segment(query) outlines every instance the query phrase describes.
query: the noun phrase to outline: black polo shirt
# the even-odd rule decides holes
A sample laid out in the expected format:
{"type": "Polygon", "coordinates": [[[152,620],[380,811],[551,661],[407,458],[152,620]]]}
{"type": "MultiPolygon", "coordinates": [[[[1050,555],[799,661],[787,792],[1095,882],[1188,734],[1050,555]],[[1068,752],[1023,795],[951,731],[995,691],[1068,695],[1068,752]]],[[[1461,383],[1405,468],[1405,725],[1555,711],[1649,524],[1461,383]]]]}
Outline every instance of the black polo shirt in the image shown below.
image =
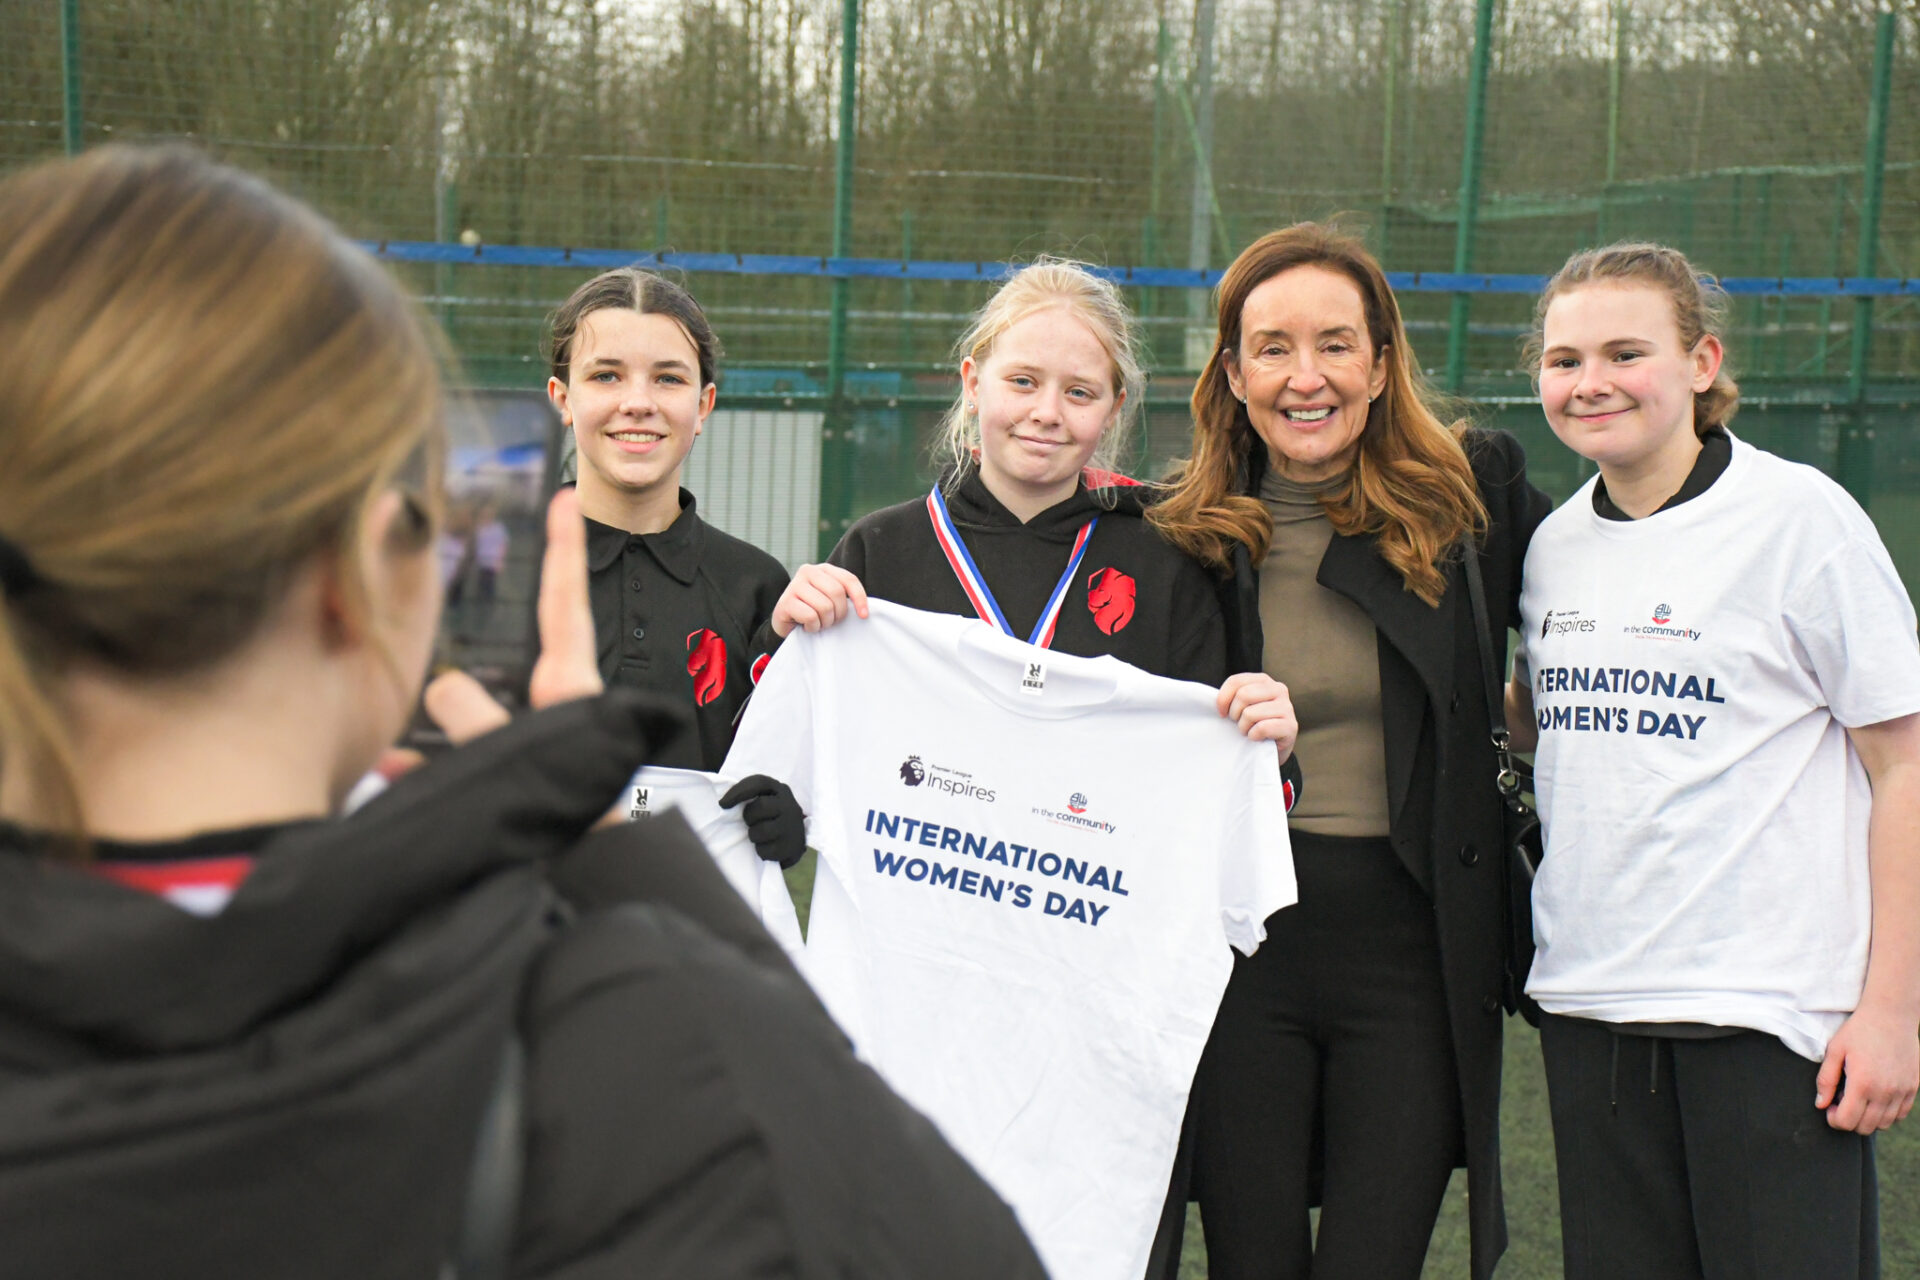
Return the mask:
{"type": "Polygon", "coordinates": [[[680,490],[681,513],[669,528],[657,534],[637,534],[587,519],[590,592],[601,675],[609,687],[627,686],[656,692],[693,709],[697,733],[669,744],[651,763],[712,771],[719,768],[731,743],[735,717],[752,687],[749,665],[752,638],[772,612],[790,577],[784,567],[768,553],[710,526],[698,517],[693,494],[680,490]]]}
{"type": "MultiPolygon", "coordinates": [[[[1702,447],[1681,487],[1652,514],[1675,507],[1705,492],[1728,468],[1731,457],[1731,439],[1724,426],[1713,426],[1701,438],[1702,447]]],[[[1595,513],[1605,520],[1628,521],[1633,518],[1617,506],[1609,496],[1603,477],[1596,477],[1592,498],[1595,513]]]]}

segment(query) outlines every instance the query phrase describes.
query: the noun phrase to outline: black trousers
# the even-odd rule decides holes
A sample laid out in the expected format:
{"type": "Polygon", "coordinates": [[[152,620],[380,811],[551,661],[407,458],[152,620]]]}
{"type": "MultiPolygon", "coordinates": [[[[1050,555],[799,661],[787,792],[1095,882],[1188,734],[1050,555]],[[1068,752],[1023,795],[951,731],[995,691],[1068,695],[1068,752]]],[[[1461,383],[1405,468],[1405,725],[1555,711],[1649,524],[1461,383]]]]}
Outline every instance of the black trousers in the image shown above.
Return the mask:
{"type": "Polygon", "coordinates": [[[1300,902],[1269,917],[1267,938],[1253,958],[1238,957],[1196,1083],[1193,1109],[1195,1198],[1200,1202],[1211,1280],[1417,1280],[1452,1170],[1463,1147],[1461,1107],[1431,902],[1383,839],[1319,837],[1296,832],[1292,835],[1300,902]],[[1325,1152],[1317,1240],[1308,1220],[1317,1142],[1325,1152]]]}
{"type": "Polygon", "coordinates": [[[1540,1029],[1556,1148],[1566,1280],[1871,1280],[1879,1274],[1877,1183],[1872,1139],[1831,1129],[1813,1102],[1818,1065],[1788,1050],[1776,1037],[1752,1030],[1714,1039],[1675,1039],[1632,1034],[1597,1021],[1546,1014],[1540,1029]]]}

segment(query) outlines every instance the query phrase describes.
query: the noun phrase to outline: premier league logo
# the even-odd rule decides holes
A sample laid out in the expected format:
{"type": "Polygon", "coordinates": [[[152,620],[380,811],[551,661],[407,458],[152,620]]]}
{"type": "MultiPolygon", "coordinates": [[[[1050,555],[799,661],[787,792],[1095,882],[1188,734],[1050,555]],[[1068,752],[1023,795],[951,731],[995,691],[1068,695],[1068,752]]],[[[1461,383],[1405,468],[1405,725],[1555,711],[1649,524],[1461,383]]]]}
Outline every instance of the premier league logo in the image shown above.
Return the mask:
{"type": "Polygon", "coordinates": [[[1075,814],[1084,813],[1087,807],[1087,798],[1081,793],[1076,792],[1070,796],[1068,804],[1069,811],[1075,814]]]}
{"type": "Polygon", "coordinates": [[[1670,621],[1672,615],[1669,605],[1662,603],[1656,606],[1652,615],[1652,622],[1663,625],[1670,621]]]}
{"type": "Polygon", "coordinates": [[[920,786],[925,778],[925,770],[918,755],[908,757],[900,767],[899,772],[902,782],[909,786],[920,786]]]}

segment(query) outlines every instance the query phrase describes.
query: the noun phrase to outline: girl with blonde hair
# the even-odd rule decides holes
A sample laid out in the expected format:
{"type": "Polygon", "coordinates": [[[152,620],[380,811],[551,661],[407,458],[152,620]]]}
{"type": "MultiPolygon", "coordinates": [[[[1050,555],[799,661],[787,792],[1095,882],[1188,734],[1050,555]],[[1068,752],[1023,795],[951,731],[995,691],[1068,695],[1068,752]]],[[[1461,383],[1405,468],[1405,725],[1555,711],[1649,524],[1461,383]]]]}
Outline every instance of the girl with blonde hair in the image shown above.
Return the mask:
{"type": "Polygon", "coordinates": [[[781,598],[761,639],[767,652],[796,626],[812,631],[864,611],[868,594],[932,612],[979,616],[1020,639],[1080,656],[1112,655],[1152,673],[1221,688],[1221,709],[1255,739],[1273,740],[1295,783],[1298,769],[1290,761],[1294,721],[1284,688],[1258,675],[1230,676],[1219,602],[1209,573],[1141,520],[1142,498],[1131,483],[1113,483],[1112,468],[1138,415],[1144,387],[1134,323],[1117,288],[1078,262],[1044,258],[1014,272],[981,309],[958,343],[960,389],[941,426],[937,447],[941,472],[929,496],[878,511],[856,522],[824,564],[802,566],[781,598]]]}
{"type": "Polygon", "coordinates": [[[1506,946],[1507,881],[1487,698],[1465,572],[1470,563],[1485,583],[1487,631],[1501,638],[1513,622],[1526,543],[1550,504],[1526,479],[1522,451],[1512,437],[1443,424],[1422,385],[1396,301],[1378,265],[1357,239],[1308,222],[1263,236],[1231,263],[1218,289],[1218,339],[1193,395],[1193,452],[1149,517],[1169,541],[1228,576],[1223,595],[1231,667],[1285,679],[1300,712],[1300,750],[1315,780],[1289,818],[1300,902],[1267,921],[1267,941],[1253,957],[1239,957],[1194,1088],[1194,1178],[1213,1277],[1414,1280],[1453,1167],[1467,1165],[1474,1280],[1489,1277],[1505,1244],[1497,1139],[1503,1003],[1511,999],[1506,946]],[[1316,1189],[1322,1209],[1316,1236],[1307,1213],[1316,1189]]]}

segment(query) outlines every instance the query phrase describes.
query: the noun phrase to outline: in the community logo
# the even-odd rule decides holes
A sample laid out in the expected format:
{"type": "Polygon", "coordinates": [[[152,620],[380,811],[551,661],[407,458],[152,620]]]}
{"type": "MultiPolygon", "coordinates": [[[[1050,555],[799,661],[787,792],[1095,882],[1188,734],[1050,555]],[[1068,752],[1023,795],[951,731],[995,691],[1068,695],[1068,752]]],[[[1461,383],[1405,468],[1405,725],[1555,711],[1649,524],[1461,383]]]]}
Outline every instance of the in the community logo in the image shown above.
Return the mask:
{"type": "Polygon", "coordinates": [[[1657,624],[1665,625],[1671,620],[1672,612],[1668,604],[1660,603],[1655,606],[1652,615],[1652,621],[1657,624]]]}
{"type": "Polygon", "coordinates": [[[1074,814],[1081,814],[1085,812],[1088,804],[1087,799],[1083,793],[1075,792],[1069,798],[1068,805],[1069,811],[1074,814]]]}

